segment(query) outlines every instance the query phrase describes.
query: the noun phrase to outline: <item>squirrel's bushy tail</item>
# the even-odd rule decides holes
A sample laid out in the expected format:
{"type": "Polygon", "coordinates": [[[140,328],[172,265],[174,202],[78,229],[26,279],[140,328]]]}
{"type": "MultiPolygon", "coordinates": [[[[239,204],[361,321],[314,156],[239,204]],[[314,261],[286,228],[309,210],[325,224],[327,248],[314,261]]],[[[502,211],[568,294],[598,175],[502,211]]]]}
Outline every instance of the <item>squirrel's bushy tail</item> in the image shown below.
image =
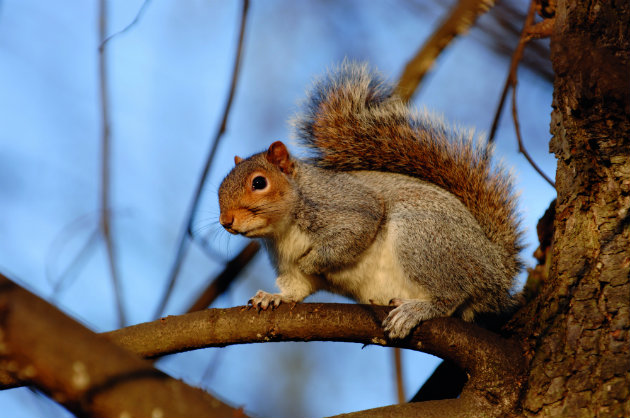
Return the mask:
{"type": "Polygon", "coordinates": [[[476,139],[472,131],[458,131],[423,113],[412,111],[394,92],[393,86],[384,82],[380,76],[369,71],[366,65],[344,62],[340,67],[317,82],[307,98],[303,112],[294,118],[295,135],[299,142],[314,150],[313,162],[321,167],[339,170],[373,170],[408,174],[437,185],[458,197],[469,209],[480,225],[489,240],[505,250],[505,268],[515,275],[522,268],[518,255],[521,248],[521,234],[511,176],[498,164],[490,165],[491,147],[476,139]]]}

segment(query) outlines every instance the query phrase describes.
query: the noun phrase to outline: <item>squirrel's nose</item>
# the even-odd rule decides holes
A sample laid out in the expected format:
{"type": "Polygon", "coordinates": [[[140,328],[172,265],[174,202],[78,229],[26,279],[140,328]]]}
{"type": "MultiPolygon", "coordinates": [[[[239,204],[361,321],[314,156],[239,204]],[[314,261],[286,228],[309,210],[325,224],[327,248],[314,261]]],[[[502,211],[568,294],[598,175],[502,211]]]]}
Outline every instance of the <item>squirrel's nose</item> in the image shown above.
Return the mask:
{"type": "Polygon", "coordinates": [[[226,213],[221,213],[219,221],[222,226],[227,229],[231,228],[233,224],[234,220],[234,216],[232,214],[226,213]]]}

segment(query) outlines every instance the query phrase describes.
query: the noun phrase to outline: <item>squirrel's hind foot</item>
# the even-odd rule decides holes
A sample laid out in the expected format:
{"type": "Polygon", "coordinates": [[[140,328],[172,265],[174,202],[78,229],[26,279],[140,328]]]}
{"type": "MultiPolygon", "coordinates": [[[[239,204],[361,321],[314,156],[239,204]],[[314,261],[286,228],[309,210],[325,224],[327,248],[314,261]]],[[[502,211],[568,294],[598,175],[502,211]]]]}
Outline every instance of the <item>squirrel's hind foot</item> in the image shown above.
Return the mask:
{"type": "Polygon", "coordinates": [[[391,311],[382,324],[390,339],[403,339],[410,335],[413,329],[422,322],[429,319],[441,316],[446,316],[448,312],[438,312],[434,303],[426,301],[422,301],[410,299],[403,299],[395,298],[390,301],[390,305],[397,307],[391,311]]]}

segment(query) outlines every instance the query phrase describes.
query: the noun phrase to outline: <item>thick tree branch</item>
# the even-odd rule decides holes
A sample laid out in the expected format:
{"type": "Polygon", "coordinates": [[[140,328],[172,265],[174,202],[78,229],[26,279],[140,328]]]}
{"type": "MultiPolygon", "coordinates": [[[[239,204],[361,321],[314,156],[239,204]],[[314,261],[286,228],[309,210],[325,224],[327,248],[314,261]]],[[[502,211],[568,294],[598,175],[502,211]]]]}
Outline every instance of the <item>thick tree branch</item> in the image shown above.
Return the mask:
{"type": "Polygon", "coordinates": [[[0,377],[7,374],[37,387],[79,416],[104,417],[139,416],[164,416],[225,417],[244,416],[242,411],[231,408],[208,394],[172,378],[152,367],[151,363],[116,345],[102,336],[95,334],[67,316],[53,306],[15,284],[0,274],[0,377]]]}
{"type": "Polygon", "coordinates": [[[290,341],[338,341],[398,347],[426,352],[451,361],[463,369],[470,377],[459,399],[389,407],[372,411],[357,412],[358,416],[421,416],[444,416],[446,410],[449,416],[473,416],[470,411],[475,411],[476,416],[495,416],[510,409],[519,397],[523,367],[523,359],[518,345],[491,332],[455,318],[442,318],[428,321],[419,326],[410,338],[400,341],[391,341],[387,339],[380,324],[392,308],[381,306],[346,304],[298,304],[294,306],[283,305],[274,311],[257,311],[243,307],[207,310],[179,316],[172,316],[156,321],[116,330],[106,335],[124,347],[148,358],[193,349],[259,342],[290,341]]]}
{"type": "MultiPolygon", "coordinates": [[[[298,304],[281,306],[275,310],[257,312],[254,308],[240,307],[224,309],[211,309],[178,316],[171,316],[154,321],[120,329],[102,335],[120,347],[147,358],[207,347],[220,347],[235,344],[283,341],[337,341],[406,348],[436,355],[454,363],[467,373],[469,378],[459,399],[394,406],[356,413],[360,416],[417,416],[420,412],[427,417],[431,412],[444,414],[447,410],[449,416],[471,416],[471,411],[475,411],[476,416],[495,416],[511,409],[519,397],[523,364],[520,348],[515,343],[487,330],[455,318],[439,318],[422,323],[408,339],[397,341],[388,340],[381,326],[381,322],[392,308],[384,306],[346,304],[298,304]]],[[[31,336],[33,340],[41,341],[42,347],[29,361],[47,362],[53,353],[46,353],[44,347],[57,347],[58,342],[48,342],[50,331],[43,328],[36,331],[39,337],[31,336]]],[[[5,293],[3,303],[8,305],[8,300],[19,307],[19,301],[5,293]]],[[[74,359],[83,352],[76,346],[69,358],[74,359]]],[[[76,339],[61,335],[53,337],[71,341],[76,339]]],[[[108,355],[100,353],[100,358],[110,363],[108,355]]],[[[59,372],[64,367],[54,367],[51,376],[59,372]]],[[[27,293],[16,291],[17,286],[12,286],[11,293],[27,293]]],[[[9,341],[17,337],[5,332],[9,341]]],[[[51,383],[40,383],[45,389],[51,383]]],[[[55,356],[61,356],[66,351],[59,351],[55,356]]],[[[34,368],[39,371],[42,364],[34,368]]],[[[28,322],[21,327],[28,328],[28,322]]]]}

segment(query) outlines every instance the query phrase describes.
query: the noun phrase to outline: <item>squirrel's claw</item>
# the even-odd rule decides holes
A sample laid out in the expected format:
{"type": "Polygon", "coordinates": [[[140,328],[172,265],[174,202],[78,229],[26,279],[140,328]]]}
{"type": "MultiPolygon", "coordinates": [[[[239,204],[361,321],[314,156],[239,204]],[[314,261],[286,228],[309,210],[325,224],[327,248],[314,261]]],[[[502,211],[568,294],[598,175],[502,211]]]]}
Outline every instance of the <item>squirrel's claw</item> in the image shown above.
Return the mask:
{"type": "Polygon", "coordinates": [[[418,304],[422,304],[422,302],[408,301],[401,299],[392,299],[389,304],[397,307],[392,310],[382,324],[390,339],[405,339],[417,325],[424,319],[420,309],[418,309],[418,304]]]}
{"type": "Polygon", "coordinates": [[[282,303],[283,299],[280,294],[271,294],[261,290],[260,290],[248,301],[248,305],[255,307],[258,311],[263,310],[267,310],[270,306],[273,310],[282,303]]]}

